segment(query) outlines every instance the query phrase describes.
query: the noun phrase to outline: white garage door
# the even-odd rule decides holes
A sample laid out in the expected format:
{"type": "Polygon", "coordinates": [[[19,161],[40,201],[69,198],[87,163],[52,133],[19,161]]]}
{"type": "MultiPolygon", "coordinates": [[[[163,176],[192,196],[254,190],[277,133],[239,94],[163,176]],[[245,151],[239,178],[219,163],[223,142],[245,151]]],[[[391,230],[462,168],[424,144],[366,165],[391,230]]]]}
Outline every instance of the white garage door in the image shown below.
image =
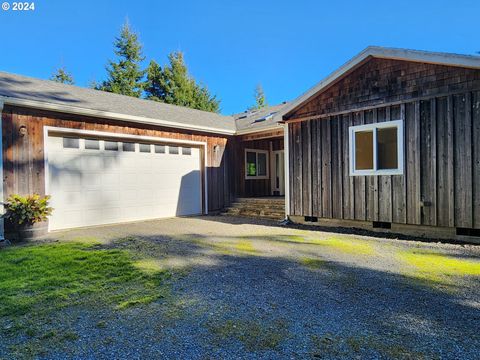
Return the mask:
{"type": "Polygon", "coordinates": [[[50,202],[55,211],[49,221],[49,229],[53,230],[85,226],[196,214],[202,213],[201,169],[200,152],[198,148],[179,145],[168,145],[160,143],[133,142],[129,140],[84,138],[49,135],[47,149],[48,162],[47,191],[52,197],[50,202]]]}

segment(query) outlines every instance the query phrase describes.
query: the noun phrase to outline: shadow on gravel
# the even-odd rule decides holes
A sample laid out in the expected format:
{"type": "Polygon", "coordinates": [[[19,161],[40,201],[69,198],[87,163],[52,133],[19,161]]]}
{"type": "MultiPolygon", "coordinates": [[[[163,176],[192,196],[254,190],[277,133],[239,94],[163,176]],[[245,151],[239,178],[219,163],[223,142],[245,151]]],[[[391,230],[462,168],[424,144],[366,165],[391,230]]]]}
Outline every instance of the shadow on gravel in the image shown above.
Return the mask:
{"type": "MultiPolygon", "coordinates": [[[[182,310],[186,315],[167,325],[176,331],[162,330],[162,341],[153,343],[152,322],[162,322],[161,314],[140,311],[135,313],[136,321],[116,329],[115,340],[119,353],[108,353],[113,357],[137,349],[144,349],[143,356],[152,356],[160,351],[166,356],[188,357],[192,345],[202,357],[227,354],[232,357],[244,356],[246,352],[259,353],[270,351],[275,355],[289,357],[294,353],[304,357],[348,358],[353,357],[420,358],[425,357],[474,358],[480,341],[478,332],[479,308],[464,301],[456,291],[462,286],[454,283],[433,287],[428,282],[399,273],[368,268],[368,264],[357,266],[353,263],[323,257],[321,250],[313,251],[310,244],[295,243],[299,256],[317,258],[317,262],[304,264],[287,251],[283,253],[266,253],[261,250],[261,242],[286,241],[284,236],[252,236],[253,249],[243,242],[246,237],[208,235],[191,233],[180,236],[154,235],[131,235],[109,239],[100,247],[127,249],[136,256],[160,261],[160,266],[175,266],[175,261],[188,272],[174,287],[175,296],[200,300],[182,310]],[[261,334],[272,329],[262,329],[261,323],[274,324],[282,323],[282,334],[273,333],[259,345],[248,333],[261,334]],[[148,347],[141,347],[145,341],[151,341],[148,347]],[[182,338],[189,339],[188,345],[182,338]]],[[[221,217],[207,220],[236,224],[245,224],[244,219],[221,217]]],[[[93,329],[82,341],[88,341],[89,337],[102,336],[98,330],[93,329]]],[[[273,226],[271,221],[256,222],[252,224],[273,226]]],[[[75,342],[72,342],[74,353],[79,356],[86,355],[75,351],[75,342]]],[[[311,229],[302,226],[294,228],[311,229]]]]}

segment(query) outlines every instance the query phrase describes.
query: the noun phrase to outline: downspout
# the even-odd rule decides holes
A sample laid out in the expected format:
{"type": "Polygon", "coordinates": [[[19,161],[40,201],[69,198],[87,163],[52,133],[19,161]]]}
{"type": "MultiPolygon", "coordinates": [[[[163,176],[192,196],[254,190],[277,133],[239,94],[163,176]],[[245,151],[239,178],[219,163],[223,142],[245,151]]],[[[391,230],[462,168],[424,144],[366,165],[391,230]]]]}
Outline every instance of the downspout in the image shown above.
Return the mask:
{"type": "Polygon", "coordinates": [[[283,128],[284,126],[284,165],[285,169],[284,173],[285,180],[284,178],[285,186],[285,221],[289,221],[290,211],[290,186],[289,161],[289,134],[288,123],[284,123],[283,128]]]}
{"type": "Polygon", "coordinates": [[[3,178],[4,180],[3,171],[3,114],[4,102],[0,100],[0,241],[5,241],[4,234],[4,220],[3,216],[5,211],[4,208],[4,193],[3,178]]]}

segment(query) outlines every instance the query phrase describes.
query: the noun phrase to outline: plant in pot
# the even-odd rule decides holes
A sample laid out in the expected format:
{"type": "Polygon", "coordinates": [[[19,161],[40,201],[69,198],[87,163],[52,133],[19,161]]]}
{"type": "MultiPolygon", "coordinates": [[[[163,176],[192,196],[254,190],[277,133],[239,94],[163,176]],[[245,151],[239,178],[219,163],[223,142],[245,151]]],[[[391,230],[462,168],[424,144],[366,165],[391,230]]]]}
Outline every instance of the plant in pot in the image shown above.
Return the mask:
{"type": "Polygon", "coordinates": [[[46,233],[46,226],[37,226],[42,222],[46,221],[48,216],[52,213],[53,209],[49,205],[50,196],[41,196],[37,194],[23,196],[16,194],[11,194],[8,198],[5,204],[6,211],[5,218],[11,223],[15,230],[19,239],[24,240],[31,239],[46,233]]]}

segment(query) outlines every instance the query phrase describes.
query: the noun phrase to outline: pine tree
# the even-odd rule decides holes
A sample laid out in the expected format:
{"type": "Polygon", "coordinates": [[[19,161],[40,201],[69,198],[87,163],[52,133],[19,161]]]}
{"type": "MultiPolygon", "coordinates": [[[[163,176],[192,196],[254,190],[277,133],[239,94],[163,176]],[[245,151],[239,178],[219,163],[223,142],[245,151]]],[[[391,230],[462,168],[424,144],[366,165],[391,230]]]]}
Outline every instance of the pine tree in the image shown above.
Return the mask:
{"type": "Polygon", "coordinates": [[[129,23],[127,21],[123,26],[121,30],[120,36],[115,39],[114,46],[114,54],[118,57],[117,61],[110,61],[107,67],[108,79],[95,88],[100,90],[136,97],[142,96],[144,71],[140,69],[140,64],[144,59],[142,52],[142,46],[139,41],[137,34],[131,30],[129,23]]]}
{"type": "Polygon", "coordinates": [[[72,76],[69,72],[66,71],[65,67],[60,67],[62,68],[58,68],[56,72],[51,76],[50,80],[61,83],[72,85],[74,84],[74,80],[72,76]]]}
{"type": "Polygon", "coordinates": [[[198,83],[189,75],[182,52],[173,52],[168,56],[169,60],[169,64],[162,69],[156,62],[152,61],[147,70],[147,80],[144,86],[146,94],[146,98],[171,104],[189,107],[191,108],[213,112],[219,112],[219,101],[216,96],[212,96],[206,87],[198,83]]]}
{"type": "Polygon", "coordinates": [[[145,94],[146,99],[157,101],[162,101],[165,97],[163,89],[161,84],[163,75],[162,69],[160,65],[155,61],[151,60],[146,70],[146,81],[144,85],[145,94]]]}
{"type": "Polygon", "coordinates": [[[255,105],[250,108],[253,109],[261,109],[267,106],[269,106],[268,105],[265,94],[263,88],[261,84],[257,84],[254,94],[255,101],[255,105]]]}

